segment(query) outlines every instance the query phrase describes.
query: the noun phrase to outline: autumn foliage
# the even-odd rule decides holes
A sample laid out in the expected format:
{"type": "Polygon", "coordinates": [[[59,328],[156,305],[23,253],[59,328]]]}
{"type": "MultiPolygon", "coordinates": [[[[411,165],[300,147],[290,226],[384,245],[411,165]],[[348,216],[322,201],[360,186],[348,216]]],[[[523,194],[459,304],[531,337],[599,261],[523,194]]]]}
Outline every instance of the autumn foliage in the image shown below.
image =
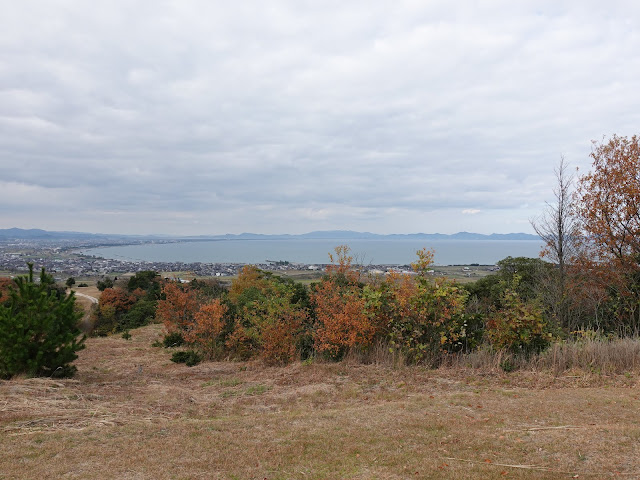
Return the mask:
{"type": "MultiPolygon", "coordinates": [[[[406,362],[436,365],[449,356],[481,347],[525,355],[542,350],[559,335],[571,335],[575,326],[621,332],[640,332],[640,138],[613,137],[607,142],[593,146],[593,171],[577,179],[576,193],[572,197],[573,179],[566,176],[563,162],[557,174],[560,184],[556,193],[558,203],[541,229],[549,262],[538,259],[508,257],[498,262],[498,272],[464,286],[432,274],[434,252],[426,249],[418,250],[412,273],[389,273],[383,277],[368,276],[354,262],[348,246],[340,245],[332,254],[324,275],[317,283],[306,286],[251,266],[244,267],[228,289],[198,281],[188,284],[168,281],[160,288],[155,316],[171,334],[178,335],[192,348],[209,359],[262,359],[265,363],[282,364],[314,356],[337,361],[352,352],[366,354],[381,344],[406,362]]],[[[156,281],[149,273],[133,280],[129,289],[106,288],[97,311],[104,318],[128,315],[149,293],[138,289],[156,281]]]]}
{"type": "Polygon", "coordinates": [[[181,285],[174,282],[167,283],[163,289],[164,299],[159,302],[157,318],[162,320],[170,333],[180,333],[186,342],[210,359],[220,358],[245,359],[259,357],[268,363],[287,363],[299,356],[301,348],[300,343],[309,314],[305,300],[307,290],[291,281],[287,281],[251,266],[246,266],[241,271],[229,290],[217,298],[211,298],[187,284],[181,285]]]}
{"type": "Polygon", "coordinates": [[[4,277],[0,277],[0,303],[3,303],[9,299],[10,295],[10,290],[15,282],[10,278],[4,277]]]}
{"type": "Polygon", "coordinates": [[[370,346],[377,332],[374,324],[368,314],[359,274],[352,266],[353,259],[349,254],[349,248],[344,245],[335,248],[335,256],[330,254],[331,265],[327,268],[327,274],[312,292],[311,299],[315,308],[316,324],[314,335],[315,348],[319,352],[328,354],[331,358],[341,358],[349,349],[356,348],[365,349],[370,346]]]}
{"type": "Polygon", "coordinates": [[[215,299],[200,306],[198,310],[193,316],[191,324],[184,331],[184,340],[189,343],[196,346],[209,358],[219,357],[223,350],[223,345],[221,341],[222,334],[225,326],[225,315],[228,308],[220,302],[220,299],[215,299]]]}
{"type": "Polygon", "coordinates": [[[596,144],[591,156],[593,160],[593,171],[580,178],[577,194],[579,199],[577,203],[577,211],[583,222],[584,229],[593,241],[593,247],[599,258],[604,259],[615,260],[620,267],[637,269],[640,252],[640,137],[634,136],[630,139],[614,136],[608,143],[596,144]]]}
{"type": "Polygon", "coordinates": [[[157,273],[152,271],[142,271],[135,274],[126,285],[116,285],[112,283],[110,287],[103,288],[97,307],[93,312],[92,319],[94,324],[93,335],[105,335],[111,333],[124,332],[132,328],[136,328],[146,324],[153,320],[156,312],[156,304],[160,289],[160,280],[157,273]]]}
{"type": "Polygon", "coordinates": [[[270,301],[264,318],[260,325],[260,356],[266,363],[277,364],[285,364],[300,358],[300,343],[305,326],[308,322],[308,311],[297,307],[286,298],[279,297],[270,301]]]}
{"type": "Polygon", "coordinates": [[[99,304],[99,309],[103,315],[112,315],[125,312],[136,302],[136,296],[130,294],[124,290],[113,288],[106,288],[102,293],[99,304]]]}
{"type": "Polygon", "coordinates": [[[369,317],[365,308],[365,300],[359,287],[350,283],[341,283],[336,279],[329,276],[320,283],[314,290],[312,296],[316,314],[315,347],[318,352],[325,352],[335,359],[342,356],[350,349],[355,347],[366,348],[371,344],[376,332],[374,325],[369,317]]]}
{"type": "Polygon", "coordinates": [[[466,319],[465,314],[466,291],[453,282],[440,278],[433,281],[427,275],[433,261],[433,252],[424,249],[417,252],[418,259],[412,266],[416,275],[389,276],[387,280],[387,289],[389,296],[390,313],[388,326],[391,345],[411,363],[424,361],[437,362],[442,355],[450,352],[463,350],[468,344],[465,326],[466,319]]]}
{"type": "Polygon", "coordinates": [[[163,286],[162,293],[164,297],[158,303],[156,313],[156,320],[163,322],[169,333],[180,332],[185,332],[192,328],[195,318],[195,314],[199,310],[199,306],[196,291],[190,289],[188,285],[182,285],[177,282],[168,282],[163,286]]]}
{"type": "MultiPolygon", "coordinates": [[[[348,246],[339,246],[330,257],[331,263],[320,281],[308,287],[249,266],[243,268],[228,290],[214,297],[205,294],[195,285],[167,282],[163,288],[163,299],[158,302],[156,318],[164,322],[169,333],[179,333],[189,346],[210,359],[245,359],[258,358],[267,363],[284,364],[314,355],[338,361],[351,352],[366,354],[378,343],[385,345],[408,363],[426,363],[435,365],[448,355],[472,350],[480,345],[483,326],[477,315],[467,312],[469,292],[461,286],[444,278],[432,279],[433,252],[425,249],[418,251],[413,273],[392,273],[383,278],[366,276],[355,266],[348,246]]],[[[508,348],[511,333],[515,334],[514,343],[525,337],[531,329],[530,323],[502,322],[532,308],[526,300],[520,303],[504,304],[499,311],[494,311],[494,345],[498,348],[508,348]]]]}
{"type": "Polygon", "coordinates": [[[576,211],[584,230],[584,244],[579,256],[575,260],[575,266],[582,272],[588,272],[589,276],[609,293],[608,313],[629,329],[636,332],[640,329],[640,137],[634,136],[630,138],[614,136],[607,142],[595,145],[591,155],[593,160],[592,171],[580,178],[576,195],[576,211]]]}
{"type": "Polygon", "coordinates": [[[499,350],[510,350],[515,353],[527,354],[543,350],[553,338],[550,326],[544,317],[542,306],[537,302],[526,302],[521,298],[516,289],[519,280],[516,275],[515,284],[506,289],[501,300],[501,307],[489,316],[486,328],[487,341],[495,348],[499,350]]]}
{"type": "MultiPolygon", "coordinates": [[[[627,335],[640,333],[640,136],[625,137],[615,135],[600,142],[593,142],[591,171],[577,178],[574,189],[574,176],[567,173],[564,158],[556,172],[558,183],[555,189],[556,203],[550,207],[543,218],[534,222],[537,231],[548,245],[543,254],[554,263],[532,287],[544,318],[562,328],[566,336],[590,328],[608,334],[627,335]]],[[[520,317],[526,317],[532,311],[521,312],[520,317]]]]}

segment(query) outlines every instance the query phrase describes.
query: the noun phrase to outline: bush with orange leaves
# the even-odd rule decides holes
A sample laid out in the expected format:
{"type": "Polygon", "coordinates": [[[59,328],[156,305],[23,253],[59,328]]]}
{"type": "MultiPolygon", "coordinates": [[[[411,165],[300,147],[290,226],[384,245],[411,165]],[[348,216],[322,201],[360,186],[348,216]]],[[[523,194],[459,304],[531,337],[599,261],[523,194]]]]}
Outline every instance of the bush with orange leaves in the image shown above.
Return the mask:
{"type": "Polygon", "coordinates": [[[169,334],[180,334],[185,342],[192,347],[197,349],[208,359],[224,357],[225,332],[227,307],[220,298],[212,299],[199,295],[199,290],[188,285],[172,281],[167,281],[163,287],[162,291],[164,298],[159,301],[156,311],[156,319],[163,322],[169,334]]]}
{"type": "Polygon", "coordinates": [[[273,298],[267,308],[268,314],[261,326],[261,357],[268,364],[287,364],[301,357],[301,340],[304,333],[304,327],[308,322],[308,310],[297,307],[285,298],[273,298]]]}
{"type": "Polygon", "coordinates": [[[183,333],[183,337],[186,342],[198,348],[205,357],[210,359],[224,357],[224,341],[223,334],[226,324],[225,316],[227,311],[227,306],[221,303],[220,299],[215,299],[207,303],[203,304],[193,316],[193,320],[191,324],[183,333]]]}
{"type": "Polygon", "coordinates": [[[165,283],[162,289],[163,299],[159,300],[156,311],[156,319],[164,323],[166,328],[169,333],[179,333],[183,335],[187,331],[192,328],[194,321],[195,314],[199,310],[200,306],[197,296],[197,292],[186,285],[182,285],[177,282],[170,281],[165,283]]]}
{"type": "Polygon", "coordinates": [[[13,279],[6,277],[0,277],[0,303],[6,302],[10,297],[10,289],[13,288],[14,283],[13,279]]]}
{"type": "Polygon", "coordinates": [[[426,277],[434,252],[420,250],[415,266],[417,276],[392,275],[385,281],[364,283],[357,269],[353,267],[348,246],[336,247],[336,255],[322,280],[309,291],[305,286],[260,270],[252,265],[244,267],[232,284],[229,292],[213,302],[202,302],[190,287],[167,283],[164,290],[165,300],[159,302],[157,318],[164,320],[169,332],[180,332],[187,342],[211,358],[223,357],[245,360],[259,356],[267,363],[284,364],[312,354],[312,350],[329,358],[339,360],[351,350],[365,351],[378,339],[389,339],[393,349],[400,352],[411,362],[421,362],[445,352],[462,350],[466,335],[466,319],[464,312],[466,293],[455,284],[441,280],[433,282],[426,277]]]}
{"type": "Polygon", "coordinates": [[[327,269],[327,274],[315,287],[311,295],[316,317],[314,336],[314,344],[316,351],[324,354],[333,359],[340,359],[351,349],[356,348],[365,350],[370,347],[378,331],[375,323],[367,308],[367,302],[363,294],[364,285],[360,281],[360,274],[352,265],[353,258],[349,254],[350,250],[348,246],[344,245],[335,248],[336,256],[329,254],[332,264],[327,269]]]}
{"type": "Polygon", "coordinates": [[[119,288],[107,288],[101,293],[99,304],[99,309],[103,310],[107,308],[112,308],[117,313],[126,312],[137,300],[136,296],[125,291],[119,288]]]}
{"type": "Polygon", "coordinates": [[[93,335],[105,335],[117,332],[125,315],[138,300],[140,296],[128,292],[120,288],[105,288],[100,297],[97,307],[92,314],[92,319],[94,324],[93,335]]]}
{"type": "Polygon", "coordinates": [[[301,338],[308,320],[308,305],[306,289],[301,285],[260,270],[253,266],[245,266],[232,283],[230,290],[217,299],[205,298],[194,288],[172,282],[166,284],[163,291],[165,298],[159,302],[156,317],[164,322],[169,333],[180,333],[186,342],[208,358],[230,358],[244,360],[259,356],[267,363],[287,363],[299,356],[301,338]]]}
{"type": "Polygon", "coordinates": [[[334,359],[341,359],[351,348],[365,349],[371,345],[376,333],[376,328],[366,309],[366,301],[362,294],[362,288],[354,284],[344,284],[331,276],[322,280],[315,288],[312,294],[312,300],[315,308],[316,320],[316,326],[314,334],[314,344],[317,351],[325,354],[334,359]]]}

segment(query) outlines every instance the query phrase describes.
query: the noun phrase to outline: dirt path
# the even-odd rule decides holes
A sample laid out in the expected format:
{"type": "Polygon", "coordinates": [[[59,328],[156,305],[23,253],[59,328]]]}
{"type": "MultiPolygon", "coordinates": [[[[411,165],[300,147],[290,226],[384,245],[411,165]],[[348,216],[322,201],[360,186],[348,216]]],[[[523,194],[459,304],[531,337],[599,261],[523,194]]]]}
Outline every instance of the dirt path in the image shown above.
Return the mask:
{"type": "Polygon", "coordinates": [[[76,297],[80,297],[85,298],[89,300],[94,304],[98,304],[99,301],[98,298],[81,293],[77,291],[74,291],[76,296],[76,297]]]}
{"type": "Polygon", "coordinates": [[[79,303],[84,307],[85,313],[80,323],[80,327],[83,332],[87,333],[91,332],[93,328],[93,324],[91,316],[91,312],[93,307],[99,303],[99,299],[93,296],[82,293],[74,289],[75,296],[78,300],[78,304],[79,303]]]}

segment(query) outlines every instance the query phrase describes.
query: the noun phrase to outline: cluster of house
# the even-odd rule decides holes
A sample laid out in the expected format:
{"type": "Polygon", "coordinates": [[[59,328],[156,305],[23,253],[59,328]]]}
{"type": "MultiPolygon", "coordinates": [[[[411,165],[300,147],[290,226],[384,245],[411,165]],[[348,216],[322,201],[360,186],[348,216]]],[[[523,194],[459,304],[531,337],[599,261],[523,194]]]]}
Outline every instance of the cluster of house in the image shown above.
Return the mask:
{"type": "MultiPolygon", "coordinates": [[[[102,276],[150,270],[160,272],[186,272],[197,277],[222,277],[236,275],[244,265],[239,263],[211,263],[155,262],[100,258],[74,253],[60,246],[25,243],[20,245],[12,244],[0,244],[0,271],[15,273],[27,272],[27,262],[33,263],[37,271],[42,267],[58,278],[73,277],[102,276]]],[[[306,264],[268,260],[255,266],[270,271],[289,271],[293,270],[324,271],[326,264],[306,264]]],[[[383,275],[391,273],[414,274],[409,265],[363,265],[358,267],[361,271],[377,275],[383,275]]],[[[436,275],[440,272],[430,270],[431,275],[436,275]]],[[[464,266],[463,270],[466,274],[470,268],[464,266]]]]}

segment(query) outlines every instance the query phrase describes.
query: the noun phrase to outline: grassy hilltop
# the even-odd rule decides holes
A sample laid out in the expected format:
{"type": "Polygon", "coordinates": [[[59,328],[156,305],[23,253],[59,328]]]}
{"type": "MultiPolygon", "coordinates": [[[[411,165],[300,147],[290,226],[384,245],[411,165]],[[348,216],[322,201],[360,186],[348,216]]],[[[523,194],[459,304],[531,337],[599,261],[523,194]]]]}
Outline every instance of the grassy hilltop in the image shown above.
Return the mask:
{"type": "Polygon", "coordinates": [[[0,478],[236,478],[240,479],[413,478],[446,479],[483,478],[557,479],[577,476],[581,478],[640,477],[638,460],[640,432],[637,415],[640,405],[638,372],[610,376],[573,370],[558,377],[542,371],[521,371],[507,374],[498,369],[397,367],[349,363],[294,363],[285,367],[268,367],[260,362],[206,362],[191,368],[170,362],[167,350],[150,345],[164,336],[162,327],[156,324],[132,331],[130,341],[117,336],[90,338],[75,364],[79,371],[73,379],[19,378],[0,383],[0,478]]]}

